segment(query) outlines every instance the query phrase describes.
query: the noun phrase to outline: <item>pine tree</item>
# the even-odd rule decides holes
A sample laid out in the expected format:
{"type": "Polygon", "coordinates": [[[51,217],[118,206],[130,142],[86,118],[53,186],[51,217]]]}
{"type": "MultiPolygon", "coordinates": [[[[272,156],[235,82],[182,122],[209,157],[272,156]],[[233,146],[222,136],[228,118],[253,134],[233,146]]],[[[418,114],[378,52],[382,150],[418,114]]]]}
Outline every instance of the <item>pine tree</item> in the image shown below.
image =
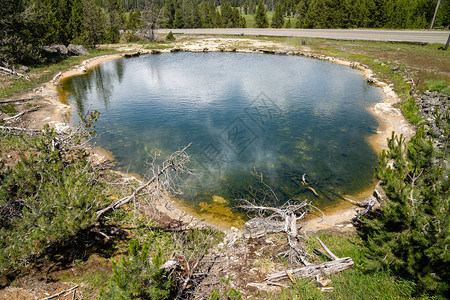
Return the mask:
{"type": "Polygon", "coordinates": [[[285,23],[285,28],[289,29],[290,28],[292,27],[290,18],[288,18],[288,19],[285,23]]]}
{"type": "Polygon", "coordinates": [[[269,26],[269,22],[267,17],[266,10],[265,6],[262,0],[260,0],[258,6],[256,10],[255,20],[257,28],[268,28],[269,26]]]}
{"type": "Polygon", "coordinates": [[[161,267],[164,262],[163,253],[160,247],[157,252],[150,261],[149,252],[149,245],[144,243],[140,252],[138,240],[131,240],[129,244],[128,257],[122,257],[120,263],[114,260],[113,265],[114,273],[107,291],[103,291],[99,294],[101,299],[148,299],[161,300],[169,298],[173,282],[173,278],[161,267]]]}
{"type": "Polygon", "coordinates": [[[183,13],[181,8],[177,8],[176,10],[175,17],[173,24],[173,27],[176,28],[184,28],[184,20],[183,13]]]}
{"type": "Polygon", "coordinates": [[[422,129],[418,129],[415,136],[407,143],[403,137],[392,136],[388,143],[389,150],[381,155],[377,175],[388,198],[379,215],[364,221],[363,226],[363,235],[369,247],[368,257],[377,264],[381,263],[386,268],[404,277],[415,279],[422,290],[433,290],[444,294],[450,291],[449,275],[450,253],[448,249],[450,245],[450,218],[449,214],[450,198],[448,194],[450,183],[448,179],[450,173],[445,163],[437,159],[436,152],[431,139],[427,137],[422,129]]]}
{"type": "Polygon", "coordinates": [[[163,24],[162,26],[166,28],[172,28],[174,27],[174,23],[176,10],[176,6],[174,0],[168,0],[164,6],[163,9],[163,24]]]}
{"type": "Polygon", "coordinates": [[[225,1],[221,6],[221,14],[223,23],[223,27],[228,28],[236,27],[234,26],[233,17],[233,11],[231,5],[229,1],[225,1]]]}
{"type": "Polygon", "coordinates": [[[272,22],[271,27],[274,28],[280,28],[282,27],[284,23],[284,19],[282,10],[281,5],[277,4],[275,7],[275,12],[272,18],[272,22]]]}
{"type": "Polygon", "coordinates": [[[297,28],[304,28],[305,26],[305,17],[308,10],[308,6],[306,0],[300,0],[300,1],[296,7],[297,14],[298,14],[295,26],[297,28]]]}
{"type": "Polygon", "coordinates": [[[107,29],[105,25],[107,21],[106,16],[100,7],[95,4],[93,0],[83,0],[83,6],[86,42],[90,47],[95,48],[98,43],[103,40],[106,34],[107,29]]]}

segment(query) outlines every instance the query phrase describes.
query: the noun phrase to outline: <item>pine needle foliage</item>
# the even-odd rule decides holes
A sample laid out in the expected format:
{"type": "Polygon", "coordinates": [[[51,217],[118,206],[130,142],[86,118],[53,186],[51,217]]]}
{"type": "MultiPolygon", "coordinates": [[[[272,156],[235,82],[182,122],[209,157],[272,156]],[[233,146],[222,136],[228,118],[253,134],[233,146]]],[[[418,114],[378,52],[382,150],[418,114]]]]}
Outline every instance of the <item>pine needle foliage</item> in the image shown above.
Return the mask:
{"type": "Polygon", "coordinates": [[[162,249],[160,247],[154,256],[150,260],[149,253],[149,244],[144,243],[140,252],[138,240],[130,240],[128,251],[129,255],[126,257],[123,256],[119,264],[117,261],[113,262],[113,267],[114,273],[107,291],[101,291],[100,299],[152,299],[156,300],[163,299],[168,299],[170,295],[173,283],[173,279],[164,269],[160,268],[164,262],[162,249]]]}
{"type": "Polygon", "coordinates": [[[82,118],[86,131],[74,132],[70,139],[70,145],[64,146],[58,134],[47,126],[40,137],[22,137],[29,145],[29,149],[14,166],[0,168],[0,274],[6,274],[31,264],[44,257],[48,249],[59,245],[63,245],[78,233],[92,225],[95,218],[95,212],[103,201],[102,186],[97,180],[99,175],[88,159],[88,153],[80,146],[87,134],[93,133],[92,125],[99,114],[93,114],[86,118],[82,118]]]}
{"type": "Polygon", "coordinates": [[[415,136],[407,143],[402,136],[398,137],[393,134],[388,142],[389,150],[382,153],[376,174],[386,192],[388,199],[380,214],[364,221],[363,226],[363,236],[367,242],[369,253],[368,257],[372,261],[374,266],[381,264],[386,270],[393,271],[396,275],[416,281],[418,288],[418,292],[444,294],[449,292],[450,284],[450,249],[449,184],[449,170],[445,161],[447,157],[446,153],[438,153],[433,146],[432,140],[422,129],[418,129],[415,136]]]}
{"type": "Polygon", "coordinates": [[[262,0],[260,0],[256,10],[255,21],[257,27],[260,28],[267,28],[269,27],[269,23],[266,11],[266,8],[262,0]]]}

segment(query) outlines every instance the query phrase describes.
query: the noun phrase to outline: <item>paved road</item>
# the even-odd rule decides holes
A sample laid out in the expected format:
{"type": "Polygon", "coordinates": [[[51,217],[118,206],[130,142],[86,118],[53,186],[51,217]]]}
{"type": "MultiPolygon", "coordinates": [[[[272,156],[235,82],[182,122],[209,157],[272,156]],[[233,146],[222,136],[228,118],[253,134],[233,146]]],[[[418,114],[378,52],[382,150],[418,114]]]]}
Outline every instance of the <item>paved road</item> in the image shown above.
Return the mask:
{"type": "Polygon", "coordinates": [[[408,30],[403,31],[385,30],[356,30],[334,29],[268,29],[246,28],[221,28],[203,29],[163,29],[157,30],[163,34],[167,34],[170,30],[174,33],[197,34],[218,34],[237,35],[241,34],[248,35],[277,36],[288,36],[303,37],[336,39],[347,40],[366,40],[385,41],[408,42],[414,42],[437,43],[445,44],[448,38],[450,31],[412,31],[408,30]]]}

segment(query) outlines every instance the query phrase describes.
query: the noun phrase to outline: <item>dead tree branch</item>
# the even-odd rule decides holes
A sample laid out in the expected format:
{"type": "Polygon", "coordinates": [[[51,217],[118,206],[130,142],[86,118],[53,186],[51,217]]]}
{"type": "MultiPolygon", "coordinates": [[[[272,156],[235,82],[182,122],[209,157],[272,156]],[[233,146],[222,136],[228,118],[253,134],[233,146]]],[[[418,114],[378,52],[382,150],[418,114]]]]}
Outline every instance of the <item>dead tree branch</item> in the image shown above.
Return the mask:
{"type": "Polygon", "coordinates": [[[19,113],[13,116],[5,118],[1,121],[11,121],[17,119],[21,117],[27,113],[35,111],[39,109],[40,107],[41,106],[36,106],[29,109],[19,113]]]}
{"type": "Polygon", "coordinates": [[[333,260],[338,260],[339,258],[331,252],[328,248],[320,239],[321,238],[316,237],[317,241],[318,240],[320,244],[323,248],[328,254],[332,259],[333,260]]]}
{"type": "Polygon", "coordinates": [[[55,298],[61,296],[63,294],[68,294],[74,290],[79,287],[79,285],[75,285],[74,287],[67,289],[55,294],[42,299],[43,300],[47,300],[55,298]]]}
{"type": "Polygon", "coordinates": [[[100,218],[109,212],[132,201],[137,197],[147,188],[151,185],[154,184],[158,185],[159,183],[160,177],[164,177],[168,174],[170,170],[174,171],[176,173],[187,173],[192,172],[186,168],[186,164],[190,161],[189,156],[185,151],[192,145],[190,144],[181,150],[174,153],[164,161],[161,165],[156,168],[156,171],[152,177],[143,184],[136,188],[132,194],[121,199],[100,210],[96,212],[97,218],[100,218]]]}
{"type": "MultiPolygon", "coordinates": [[[[318,275],[323,275],[328,276],[342,271],[351,268],[354,264],[353,260],[349,257],[347,257],[319,264],[313,264],[299,268],[295,269],[290,269],[286,271],[290,273],[295,277],[301,279],[309,278],[318,275]]],[[[285,270],[266,276],[266,281],[275,282],[283,280],[289,278],[285,270]]]]}
{"type": "Polygon", "coordinates": [[[38,96],[34,97],[29,97],[14,99],[12,99],[0,101],[0,104],[4,104],[20,102],[25,102],[34,100],[42,98],[41,96],[38,96]]]}
{"type": "Polygon", "coordinates": [[[214,244],[216,239],[211,231],[194,230],[187,232],[174,233],[174,241],[176,245],[176,249],[173,255],[174,259],[177,263],[179,271],[175,273],[175,279],[178,284],[178,289],[175,299],[185,298],[183,296],[190,292],[187,290],[194,290],[195,286],[204,278],[209,275],[210,269],[215,262],[217,258],[208,257],[208,251],[214,244]]]}
{"type": "Polygon", "coordinates": [[[301,262],[305,265],[310,265],[306,257],[309,256],[299,235],[297,222],[305,217],[311,205],[305,200],[298,204],[294,204],[289,201],[279,208],[264,206],[259,206],[254,204],[247,200],[240,200],[245,203],[239,207],[241,208],[255,212],[266,218],[254,218],[245,224],[246,236],[259,236],[269,232],[286,232],[289,250],[283,253],[283,255],[287,256],[292,264],[293,263],[301,262]]]}
{"type": "Polygon", "coordinates": [[[1,126],[0,125],[0,130],[3,132],[7,132],[11,134],[14,134],[19,132],[34,133],[42,133],[42,130],[36,129],[32,129],[19,127],[1,126]]]}
{"type": "Polygon", "coordinates": [[[4,67],[0,67],[0,70],[5,72],[11,75],[17,76],[21,78],[23,78],[28,81],[30,81],[30,77],[26,75],[19,73],[14,70],[9,69],[4,67]]]}

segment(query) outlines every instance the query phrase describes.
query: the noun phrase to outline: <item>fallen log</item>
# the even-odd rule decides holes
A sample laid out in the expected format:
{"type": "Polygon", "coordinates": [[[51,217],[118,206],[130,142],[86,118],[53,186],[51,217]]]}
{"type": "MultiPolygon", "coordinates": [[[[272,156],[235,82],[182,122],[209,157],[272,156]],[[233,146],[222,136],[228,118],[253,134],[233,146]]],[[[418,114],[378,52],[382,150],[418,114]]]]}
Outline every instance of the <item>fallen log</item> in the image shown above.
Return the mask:
{"type": "Polygon", "coordinates": [[[3,119],[2,121],[11,121],[15,119],[17,119],[24,115],[24,114],[38,110],[40,107],[41,106],[37,106],[33,107],[25,111],[19,113],[13,116],[9,117],[3,119]]]}
{"type": "Polygon", "coordinates": [[[0,104],[5,104],[19,102],[24,102],[31,101],[36,99],[43,98],[40,96],[36,96],[38,97],[30,97],[15,99],[6,100],[0,101],[0,104]]]}
{"type": "Polygon", "coordinates": [[[0,67],[0,71],[1,70],[9,74],[17,76],[26,79],[24,80],[30,81],[30,80],[29,76],[22,74],[10,69],[8,69],[4,67],[0,67]]]}
{"type": "Polygon", "coordinates": [[[48,297],[41,299],[43,300],[47,300],[55,298],[61,296],[62,294],[66,294],[66,295],[73,291],[77,288],[79,287],[79,285],[75,285],[74,287],[67,289],[55,294],[48,297]]]}
{"type": "Polygon", "coordinates": [[[57,73],[54,77],[53,76],[52,82],[57,83],[55,82],[59,81],[59,79],[62,74],[62,72],[57,73]]]}
{"type": "Polygon", "coordinates": [[[328,276],[342,271],[351,268],[354,264],[353,260],[349,257],[346,257],[335,260],[318,264],[312,264],[299,268],[295,269],[285,270],[272,274],[266,276],[265,280],[268,281],[275,282],[279,281],[290,278],[286,271],[293,275],[293,276],[297,278],[302,279],[313,277],[317,275],[321,275],[328,276]]]}
{"type": "Polygon", "coordinates": [[[19,127],[1,126],[0,127],[0,131],[13,131],[24,132],[28,132],[32,133],[37,132],[42,133],[42,130],[36,129],[32,129],[19,127]]]}

